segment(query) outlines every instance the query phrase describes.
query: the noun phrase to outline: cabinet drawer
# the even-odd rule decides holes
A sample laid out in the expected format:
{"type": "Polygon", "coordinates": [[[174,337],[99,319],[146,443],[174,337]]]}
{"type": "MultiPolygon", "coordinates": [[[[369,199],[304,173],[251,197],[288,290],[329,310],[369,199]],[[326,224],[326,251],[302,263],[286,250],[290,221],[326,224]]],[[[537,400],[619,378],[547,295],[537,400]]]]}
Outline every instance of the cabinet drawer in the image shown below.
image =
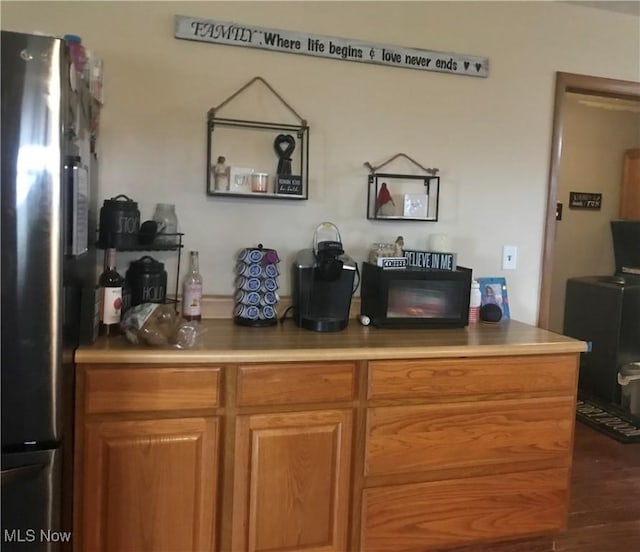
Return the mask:
{"type": "Polygon", "coordinates": [[[484,466],[488,469],[498,464],[511,463],[523,463],[550,462],[558,466],[568,466],[570,462],[573,420],[575,413],[573,397],[564,398],[512,400],[458,403],[447,405],[424,405],[369,408],[367,414],[367,435],[365,465],[365,475],[376,475],[465,468],[484,466]]]}
{"type": "Polygon", "coordinates": [[[568,488],[568,469],[554,469],[529,472],[367,489],[363,494],[361,543],[363,550],[374,552],[399,552],[407,550],[435,550],[468,543],[560,530],[566,524],[568,488]]]}
{"type": "Polygon", "coordinates": [[[578,356],[574,354],[558,355],[517,356],[452,359],[406,360],[398,361],[373,361],[369,363],[369,382],[368,399],[423,397],[435,398],[456,397],[502,393],[527,393],[557,391],[574,393],[576,383],[578,356]]]}
{"type": "Polygon", "coordinates": [[[314,403],[352,400],[354,393],[354,373],[355,365],[351,363],[302,363],[246,365],[238,367],[237,401],[240,406],[259,405],[276,405],[302,403],[314,403]]]}
{"type": "Polygon", "coordinates": [[[85,410],[87,414],[122,412],[163,411],[213,408],[219,405],[220,368],[174,367],[123,367],[114,368],[90,368],[86,370],[85,383],[85,410]]]}

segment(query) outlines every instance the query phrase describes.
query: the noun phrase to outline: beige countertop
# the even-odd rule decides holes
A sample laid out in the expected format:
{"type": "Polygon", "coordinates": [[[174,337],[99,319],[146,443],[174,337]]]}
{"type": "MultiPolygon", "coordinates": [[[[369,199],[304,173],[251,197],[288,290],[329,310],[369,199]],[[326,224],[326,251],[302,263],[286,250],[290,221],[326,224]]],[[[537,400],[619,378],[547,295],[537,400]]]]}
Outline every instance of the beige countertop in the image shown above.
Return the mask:
{"type": "Polygon", "coordinates": [[[506,320],[496,324],[479,323],[463,329],[383,329],[362,326],[353,319],[342,332],[320,333],[296,327],[292,320],[274,326],[257,328],[236,325],[229,319],[203,320],[200,343],[194,348],[185,350],[161,347],[134,346],[121,337],[101,338],[93,345],[80,347],[76,353],[76,363],[216,363],[311,361],[432,358],[578,353],[586,350],[586,343],[516,321],[506,320]]]}

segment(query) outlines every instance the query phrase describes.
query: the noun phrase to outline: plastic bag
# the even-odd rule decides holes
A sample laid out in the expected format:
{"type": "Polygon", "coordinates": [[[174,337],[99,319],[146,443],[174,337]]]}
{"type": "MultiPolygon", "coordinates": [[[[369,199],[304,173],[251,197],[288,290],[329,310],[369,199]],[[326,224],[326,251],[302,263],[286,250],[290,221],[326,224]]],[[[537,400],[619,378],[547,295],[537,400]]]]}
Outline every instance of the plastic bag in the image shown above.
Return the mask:
{"type": "Polygon", "coordinates": [[[121,330],[128,341],[134,344],[141,344],[151,346],[168,346],[176,348],[191,348],[196,345],[201,333],[200,323],[181,320],[171,305],[151,303],[144,303],[133,307],[126,312],[120,324],[121,330]]]}

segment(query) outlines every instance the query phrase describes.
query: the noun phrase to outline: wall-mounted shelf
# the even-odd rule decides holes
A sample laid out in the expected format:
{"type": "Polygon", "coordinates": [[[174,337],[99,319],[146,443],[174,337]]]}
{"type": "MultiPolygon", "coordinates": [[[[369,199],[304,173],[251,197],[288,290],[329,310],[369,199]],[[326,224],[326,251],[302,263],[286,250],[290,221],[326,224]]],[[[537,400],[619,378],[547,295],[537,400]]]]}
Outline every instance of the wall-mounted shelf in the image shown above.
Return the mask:
{"type": "Polygon", "coordinates": [[[183,248],[182,239],[183,233],[178,233],[174,234],[163,234],[167,237],[175,237],[177,243],[173,244],[159,244],[155,243],[145,244],[139,244],[135,246],[131,246],[124,248],[116,248],[119,252],[148,251],[146,252],[155,251],[177,251],[183,248]]]}
{"type": "Polygon", "coordinates": [[[305,120],[299,116],[262,77],[255,77],[219,105],[209,110],[207,117],[207,195],[211,196],[262,199],[308,200],[309,128],[305,120]],[[249,87],[256,82],[262,82],[269,90],[297,119],[298,124],[226,118],[218,116],[220,109],[249,87]]]}
{"type": "Polygon", "coordinates": [[[207,195],[218,196],[270,199],[303,200],[308,199],[308,167],[309,127],[305,125],[294,125],[266,122],[219,118],[210,115],[208,119],[207,166],[207,195]],[[291,175],[277,175],[278,158],[274,149],[274,142],[280,135],[291,136],[295,141],[294,154],[290,162],[291,175]],[[224,156],[228,166],[227,178],[222,186],[217,185],[213,169],[219,156],[224,156]],[[267,174],[266,192],[252,191],[251,173],[267,174]]]}
{"type": "Polygon", "coordinates": [[[404,153],[399,153],[375,168],[368,162],[364,164],[371,170],[368,179],[367,202],[367,219],[376,220],[399,221],[429,221],[434,222],[438,220],[439,202],[439,183],[440,179],[437,175],[438,169],[425,168],[404,153]],[[427,174],[406,174],[380,173],[376,171],[399,157],[404,157],[427,174]]]}
{"type": "Polygon", "coordinates": [[[439,177],[435,176],[376,173],[368,176],[368,201],[367,218],[377,220],[438,221],[439,195],[439,177]]]}

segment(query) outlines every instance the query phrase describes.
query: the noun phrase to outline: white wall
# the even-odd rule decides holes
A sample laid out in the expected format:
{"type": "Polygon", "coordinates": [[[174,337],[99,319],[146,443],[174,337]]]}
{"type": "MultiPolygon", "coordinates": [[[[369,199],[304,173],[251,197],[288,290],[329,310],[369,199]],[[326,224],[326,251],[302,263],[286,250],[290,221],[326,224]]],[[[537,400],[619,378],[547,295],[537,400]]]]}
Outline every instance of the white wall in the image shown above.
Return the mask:
{"type": "Polygon", "coordinates": [[[231,294],[233,255],[240,248],[261,242],[278,250],[283,260],[282,292],[289,292],[288,264],[297,250],[310,246],[314,228],[323,219],[338,223],[348,253],[363,261],[371,242],[392,240],[401,233],[408,247],[425,248],[430,233],[448,233],[461,265],[473,267],[477,276],[507,276],[513,318],[534,323],[537,313],[554,91],[556,70],[629,80],[640,80],[640,27],[637,17],[560,3],[538,2],[264,2],[5,2],[1,3],[2,29],[80,34],[85,44],[105,59],[106,104],[102,114],[100,135],[101,199],[125,192],[139,201],[143,219],[150,218],[156,202],[175,202],[187,249],[199,249],[206,294],[231,294]],[[205,123],[207,111],[256,75],[264,76],[308,122],[311,128],[310,199],[306,202],[206,198],[205,193],[205,123]],[[173,15],[180,14],[411,47],[486,56],[490,59],[490,74],[487,80],[178,40],[173,37],[173,15]],[[362,162],[379,163],[401,150],[425,165],[442,169],[440,220],[436,223],[367,221],[365,215],[367,173],[362,162]],[[519,246],[518,270],[503,272],[500,265],[502,244],[519,246]]]}
{"type": "MultiPolygon", "coordinates": [[[[556,225],[556,235],[552,282],[549,328],[561,332],[563,327],[566,280],[572,277],[592,275],[613,275],[615,268],[610,221],[619,218],[620,189],[622,181],[624,150],[640,146],[640,114],[636,113],[586,105],[581,100],[590,101],[589,97],[568,93],[564,119],[562,156],[559,170],[558,201],[563,203],[563,217],[556,225]],[[571,191],[602,193],[602,205],[600,210],[569,209],[569,195],[571,191]]],[[[602,101],[592,97],[593,103],[603,105],[602,101]]]]}

